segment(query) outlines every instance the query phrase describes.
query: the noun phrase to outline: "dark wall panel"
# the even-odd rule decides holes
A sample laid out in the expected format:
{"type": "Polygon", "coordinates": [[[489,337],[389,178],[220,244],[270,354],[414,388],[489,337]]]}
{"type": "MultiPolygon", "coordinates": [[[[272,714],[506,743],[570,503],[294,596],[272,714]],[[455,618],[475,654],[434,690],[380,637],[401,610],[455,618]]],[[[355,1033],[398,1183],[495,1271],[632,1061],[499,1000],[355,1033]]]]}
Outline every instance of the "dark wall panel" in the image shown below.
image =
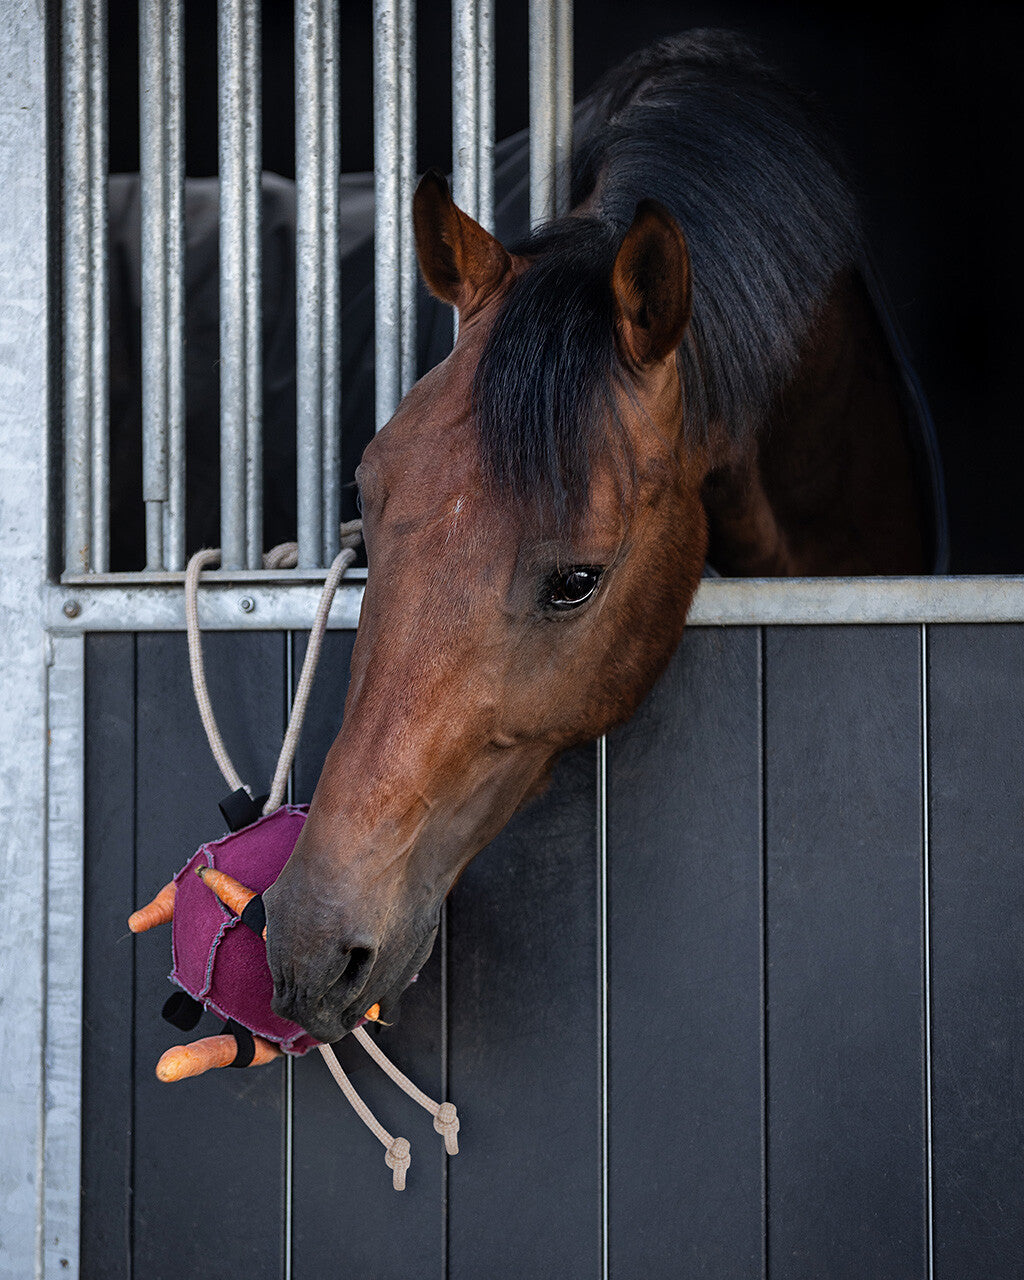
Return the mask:
{"type": "Polygon", "coordinates": [[[925,1275],[924,1153],[919,642],[916,627],[771,628],[766,634],[765,679],[768,1014],[768,1264],[772,1280],[902,1280],[925,1275]]]}
{"type": "Polygon", "coordinates": [[[130,1276],[132,1167],[133,1066],[131,1022],[134,994],[134,950],[125,922],[135,905],[133,853],[135,826],[135,638],[131,635],[96,635],[86,640],[85,834],[83,996],[81,1274],[84,1280],[121,1280],[130,1276]]]}
{"type": "Polygon", "coordinates": [[[1020,626],[940,626],[929,628],[929,685],[932,901],[933,1097],[936,1280],[1015,1280],[1024,1274],[1024,1023],[1021,1012],[1024,986],[1024,833],[1021,796],[1024,779],[1024,640],[1020,626]]]}
{"type": "MultiPolygon", "coordinates": [[[[417,1277],[443,1276],[444,1148],[427,1112],[406,1098],[351,1038],[338,1045],[338,1057],[359,1093],[390,1132],[410,1139],[412,1159],[405,1192],[395,1193],[384,1159],[384,1148],[355,1115],[316,1051],[294,1064],[294,1133],[293,1256],[295,1277],[348,1275],[385,1280],[410,1273],[410,1259],[417,1277]]],[[[429,1095],[438,1100],[443,1094],[440,956],[435,954],[403,999],[395,1026],[380,1029],[380,1047],[429,1095]]],[[[328,750],[341,725],[354,633],[337,632],[326,635],[295,767],[295,799],[308,803],[328,750]]],[[[306,644],[305,634],[295,636],[293,678],[297,682],[306,644]]]]}
{"type": "Polygon", "coordinates": [[[763,1204],[762,1011],[759,634],[756,629],[691,630],[662,680],[633,721],[609,740],[609,1125],[610,1260],[612,1276],[714,1277],[718,1280],[751,1280],[762,1275],[763,1204]]]}
{"type": "Polygon", "coordinates": [[[449,1274],[453,1280],[530,1277],[593,1280],[600,1266],[600,1157],[596,931],[595,748],[591,745],[562,757],[547,793],[527,807],[469,867],[449,901],[450,1092],[462,1115],[461,1154],[449,1161],[449,1274]]]}
{"type": "MultiPolygon", "coordinates": [[[[180,1276],[276,1274],[282,1252],[282,1063],[248,1071],[223,1070],[171,1086],[158,1083],[153,1072],[160,1053],[171,1044],[219,1031],[219,1023],[206,1014],[195,1033],[178,1033],[161,1020],[160,1007],[169,989],[170,947],[167,929],[136,939],[134,1194],[134,1265],[139,1280],[179,1280],[180,1276]]],[[[222,834],[224,824],[216,804],[227,791],[210,753],[193,698],[184,634],[151,634],[138,636],[136,884],[142,902],[174,874],[200,843],[222,834]]],[[[259,791],[269,783],[283,731],[284,638],[272,633],[211,633],[204,637],[208,682],[225,741],[241,776],[259,791]]]]}

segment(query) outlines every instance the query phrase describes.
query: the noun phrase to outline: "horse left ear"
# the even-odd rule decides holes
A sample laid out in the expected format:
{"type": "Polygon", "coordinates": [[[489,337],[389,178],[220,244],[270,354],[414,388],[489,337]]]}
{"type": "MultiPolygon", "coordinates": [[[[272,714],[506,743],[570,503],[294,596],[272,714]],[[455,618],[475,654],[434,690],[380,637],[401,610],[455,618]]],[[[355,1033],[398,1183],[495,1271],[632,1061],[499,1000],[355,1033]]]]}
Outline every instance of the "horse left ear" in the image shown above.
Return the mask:
{"type": "Polygon", "coordinates": [[[413,200],[413,220],[418,260],[426,284],[435,296],[457,307],[463,319],[479,308],[510,267],[511,259],[501,244],[474,220],[455,205],[445,177],[436,170],[429,170],[420,181],[413,200]]]}
{"type": "Polygon", "coordinates": [[[641,367],[663,360],[679,345],[691,315],[691,292],[689,253],[682,231],[668,210],[656,200],[644,199],[638,203],[633,222],[626,234],[616,257],[612,275],[612,286],[618,310],[620,340],[628,357],[641,367]]]}

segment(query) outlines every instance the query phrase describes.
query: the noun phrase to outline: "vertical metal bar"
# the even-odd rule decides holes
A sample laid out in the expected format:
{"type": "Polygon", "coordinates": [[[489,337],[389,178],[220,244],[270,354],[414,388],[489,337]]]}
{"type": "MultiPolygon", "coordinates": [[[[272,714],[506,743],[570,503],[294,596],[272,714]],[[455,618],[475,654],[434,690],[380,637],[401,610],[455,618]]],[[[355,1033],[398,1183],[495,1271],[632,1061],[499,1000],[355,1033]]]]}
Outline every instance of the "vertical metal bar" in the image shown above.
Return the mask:
{"type": "Polygon", "coordinates": [[[477,210],[474,216],[487,231],[494,232],[494,181],[495,89],[494,10],[492,0],[479,0],[477,15],[477,45],[476,88],[478,113],[477,138],[477,210]]]}
{"type": "Polygon", "coordinates": [[[398,227],[400,260],[399,281],[399,309],[401,329],[399,391],[404,396],[416,381],[416,306],[417,268],[412,220],[412,206],[416,177],[416,65],[415,0],[399,0],[398,59],[399,190],[398,227]]]}
{"type": "Polygon", "coordinates": [[[414,72],[414,30],[415,12],[413,0],[374,0],[374,154],[375,176],[375,317],[376,385],[375,417],[377,430],[389,420],[415,372],[415,268],[411,227],[411,198],[415,151],[414,72]]]}
{"type": "Polygon", "coordinates": [[[47,693],[47,820],[45,941],[46,958],[46,1076],[44,1276],[77,1276],[81,1187],[82,986],[84,831],[84,718],[85,638],[81,635],[49,637],[47,693]]]}
{"type": "Polygon", "coordinates": [[[563,217],[569,212],[573,126],[574,61],[573,54],[573,0],[555,0],[555,55],[553,72],[554,122],[554,217],[563,217]]]}
{"type": "Polygon", "coordinates": [[[478,25],[478,6],[475,0],[455,0],[453,7],[452,52],[453,168],[453,196],[457,205],[474,218],[478,217],[479,191],[479,155],[477,147],[477,127],[479,116],[479,78],[477,73],[478,25]]]}
{"type": "Polygon", "coordinates": [[[106,0],[66,0],[63,16],[64,216],[65,536],[65,570],[70,573],[105,571],[108,565],[108,420],[109,416],[107,310],[106,0]]]}
{"type": "Polygon", "coordinates": [[[142,381],[143,496],[146,508],[146,566],[152,570],[183,568],[184,369],[183,364],[183,218],[181,0],[144,0],[140,7],[140,127],[142,254],[142,381]]]}
{"type": "Polygon", "coordinates": [[[322,321],[321,354],[323,372],[322,397],[322,520],[323,529],[322,564],[330,565],[340,549],[341,477],[341,359],[340,226],[340,90],[338,11],[337,4],[329,2],[326,6],[321,27],[322,113],[321,119],[322,247],[322,321]]]}
{"type": "Polygon", "coordinates": [[[530,61],[530,217],[532,227],[567,212],[572,128],[573,59],[572,54],[572,0],[530,0],[529,21],[530,61]]]}
{"type": "Polygon", "coordinates": [[[91,155],[90,190],[91,347],[92,495],[91,561],[94,571],[105,572],[109,569],[109,412],[108,211],[108,132],[107,17],[106,0],[94,0],[88,53],[89,67],[89,143],[91,155]]]}
{"type": "Polygon", "coordinates": [[[259,74],[260,9],[257,0],[218,0],[218,28],[220,203],[221,515],[222,566],[226,568],[260,567],[262,546],[262,366],[260,216],[261,211],[259,74]]]}
{"type": "MultiPolygon", "coordinates": [[[[48,572],[50,410],[54,402],[51,339],[60,319],[54,316],[49,273],[52,229],[60,235],[59,212],[51,206],[49,176],[58,173],[59,158],[51,153],[48,121],[51,96],[60,90],[47,53],[51,12],[41,4],[7,5],[0,27],[0,117],[3,141],[0,147],[0,386],[0,438],[3,448],[0,517],[3,540],[3,625],[0,629],[0,722],[5,727],[0,739],[0,859],[3,889],[0,893],[0,991],[16,993],[17,1016],[0,1016],[0,1058],[4,1073],[0,1099],[0,1199],[3,1220],[0,1276],[12,1280],[39,1274],[47,1235],[43,1221],[42,1146],[46,1125],[44,1062],[46,969],[41,922],[46,912],[46,783],[47,695],[39,589],[48,572]]],[[[75,32],[64,27],[66,67],[72,68],[75,32]]],[[[71,1163],[64,1171],[67,1183],[78,1183],[78,1169],[71,1163]]]]}
{"type": "Polygon", "coordinates": [[[321,77],[320,34],[325,7],[321,0],[298,0],[295,11],[296,155],[297,230],[296,259],[297,314],[296,319],[297,355],[296,379],[297,397],[297,516],[298,564],[303,568],[319,565],[323,547],[322,442],[323,367],[322,328],[323,295],[321,205],[323,160],[320,133],[323,82],[321,77]]]}

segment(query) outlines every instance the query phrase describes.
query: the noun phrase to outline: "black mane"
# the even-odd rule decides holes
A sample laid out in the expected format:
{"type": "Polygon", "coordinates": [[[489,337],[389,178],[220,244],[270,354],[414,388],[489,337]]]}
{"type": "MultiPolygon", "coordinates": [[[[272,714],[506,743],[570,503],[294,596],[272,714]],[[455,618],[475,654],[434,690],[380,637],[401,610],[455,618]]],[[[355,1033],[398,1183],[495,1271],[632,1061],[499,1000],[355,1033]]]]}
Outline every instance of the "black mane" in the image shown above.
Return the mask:
{"type": "Polygon", "coordinates": [[[521,497],[546,495],[561,512],[585,498],[594,453],[602,446],[618,367],[613,340],[614,309],[609,280],[616,251],[642,197],[656,197],[674,214],[689,244],[693,281],[693,320],[678,354],[686,404],[686,429],[699,439],[715,421],[737,440],[751,436],[794,371],[800,345],[835,276],[859,257],[860,237],[856,208],[830,140],[804,97],[788,86],[739,39],[725,32],[698,31],[660,41],[619,66],[577,112],[577,139],[573,157],[572,205],[589,198],[591,216],[550,223],[511,248],[535,261],[513,286],[489,336],[475,379],[474,400],[485,471],[500,490],[521,497]]]}

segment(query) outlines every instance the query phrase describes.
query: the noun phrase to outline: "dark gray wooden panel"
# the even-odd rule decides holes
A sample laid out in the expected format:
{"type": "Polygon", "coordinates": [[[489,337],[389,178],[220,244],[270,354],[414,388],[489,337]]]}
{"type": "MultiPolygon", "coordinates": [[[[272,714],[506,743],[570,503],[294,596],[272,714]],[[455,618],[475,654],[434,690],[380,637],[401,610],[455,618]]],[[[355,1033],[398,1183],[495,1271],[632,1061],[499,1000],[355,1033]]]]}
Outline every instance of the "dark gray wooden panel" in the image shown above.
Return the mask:
{"type": "Polygon", "coordinates": [[[85,833],[83,989],[81,1274],[84,1280],[117,1280],[130,1275],[133,1101],[131,1023],[134,978],[133,947],[125,921],[135,905],[133,849],[134,838],[135,644],[133,635],[101,635],[86,638],[85,697],[85,833]]]}
{"type": "MultiPolygon", "coordinates": [[[[225,1070],[171,1086],[158,1083],[153,1070],[161,1051],[178,1040],[178,1034],[159,1018],[170,966],[169,932],[162,930],[136,940],[134,1203],[134,1274],[149,1280],[186,1276],[275,1275],[282,1252],[282,1063],[245,1071],[225,1070]]],[[[154,634],[138,636],[136,885],[141,902],[175,873],[199,844],[224,832],[217,804],[227,790],[210,754],[192,695],[184,634],[154,634]]],[[[203,637],[211,695],[229,750],[242,777],[261,791],[269,783],[283,731],[285,657],[283,636],[270,633],[213,633],[203,637]]],[[[220,1026],[208,1015],[188,1038],[216,1032],[220,1026]]]]}
{"type": "Polygon", "coordinates": [[[609,740],[609,881],[610,1260],[612,1276],[675,1276],[738,1280],[762,1276],[763,1201],[762,1008],[759,635],[755,629],[690,631],[667,672],[633,721],[609,740]]]}
{"type": "Polygon", "coordinates": [[[925,1274],[922,934],[919,647],[916,627],[771,628],[766,635],[765,668],[768,1015],[768,1262],[772,1280],[903,1280],[925,1274]]]}
{"type": "Polygon", "coordinates": [[[455,1280],[477,1280],[481,1277],[547,1277],[592,1279],[600,1273],[600,1163],[596,963],[595,747],[572,752],[557,765],[550,790],[518,816],[470,866],[449,900],[450,1090],[463,1118],[460,1155],[449,1161],[449,1275],[455,1280]]]}
{"type": "MultiPolygon", "coordinates": [[[[412,1160],[405,1192],[394,1192],[381,1145],[352,1112],[316,1051],[294,1065],[293,1267],[296,1277],[348,1274],[361,1277],[441,1276],[443,1245],[443,1145],[427,1113],[404,1096],[349,1038],[338,1046],[339,1058],[360,1094],[390,1132],[407,1137],[412,1145],[412,1160]]],[[[442,1028],[440,969],[436,954],[403,998],[397,1024],[380,1032],[381,1047],[425,1091],[437,1099],[442,1093],[442,1028]]],[[[340,727],[354,634],[341,632],[326,636],[295,768],[295,799],[309,801],[327,752],[340,727]]],[[[307,638],[299,634],[294,641],[294,677],[297,681],[307,638]]]]}
{"type": "Polygon", "coordinates": [[[1024,783],[1024,633],[1019,626],[934,626],[929,629],[929,686],[932,903],[933,1086],[935,1269],[937,1280],[1016,1280],[1024,1273],[1024,1022],[1021,1014],[1024,979],[1024,831],[1021,796],[1024,783]]]}

